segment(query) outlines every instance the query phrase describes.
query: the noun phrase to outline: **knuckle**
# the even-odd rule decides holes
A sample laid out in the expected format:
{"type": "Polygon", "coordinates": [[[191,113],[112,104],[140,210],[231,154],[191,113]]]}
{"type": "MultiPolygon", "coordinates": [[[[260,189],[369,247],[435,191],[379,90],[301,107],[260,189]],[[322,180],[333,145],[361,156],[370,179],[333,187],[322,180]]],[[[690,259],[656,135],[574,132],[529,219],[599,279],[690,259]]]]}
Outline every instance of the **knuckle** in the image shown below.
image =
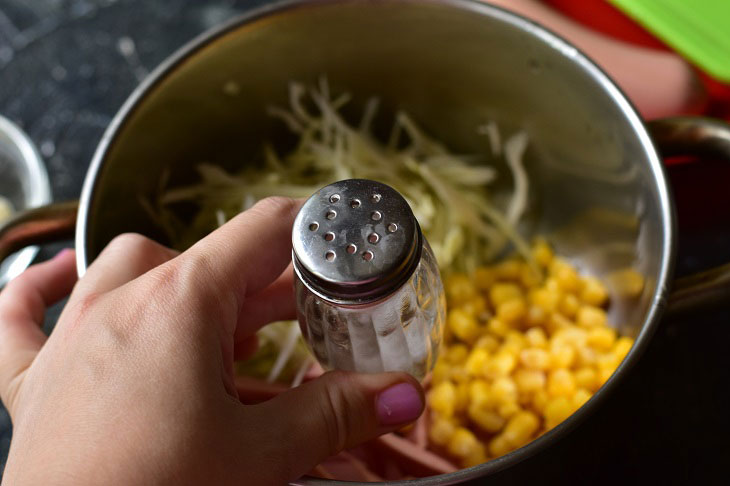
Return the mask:
{"type": "Polygon", "coordinates": [[[351,395],[346,391],[355,388],[350,386],[352,379],[351,374],[343,371],[328,372],[325,384],[325,393],[322,394],[321,411],[326,428],[329,449],[333,454],[346,448],[350,438],[355,432],[352,418],[356,415],[357,408],[351,395]]]}
{"type": "Polygon", "coordinates": [[[291,217],[296,214],[299,205],[296,200],[289,198],[278,196],[273,196],[262,199],[250,209],[253,211],[269,217],[291,217]]]}
{"type": "Polygon", "coordinates": [[[120,234],[114,237],[108,246],[111,248],[122,249],[126,251],[133,250],[143,250],[150,247],[153,242],[141,234],[129,232],[120,234]]]}

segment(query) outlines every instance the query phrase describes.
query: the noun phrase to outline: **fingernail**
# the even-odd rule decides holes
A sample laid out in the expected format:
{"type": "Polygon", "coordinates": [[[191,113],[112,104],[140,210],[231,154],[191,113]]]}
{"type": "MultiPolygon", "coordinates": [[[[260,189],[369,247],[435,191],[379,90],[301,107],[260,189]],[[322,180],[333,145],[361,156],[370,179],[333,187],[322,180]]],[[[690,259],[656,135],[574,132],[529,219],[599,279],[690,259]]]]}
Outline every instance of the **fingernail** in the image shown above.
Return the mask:
{"type": "Polygon", "coordinates": [[[408,383],[400,383],[389,388],[380,393],[377,399],[377,412],[379,421],[381,425],[394,425],[413,421],[418,418],[423,408],[421,396],[415,388],[415,387],[408,383]]]}

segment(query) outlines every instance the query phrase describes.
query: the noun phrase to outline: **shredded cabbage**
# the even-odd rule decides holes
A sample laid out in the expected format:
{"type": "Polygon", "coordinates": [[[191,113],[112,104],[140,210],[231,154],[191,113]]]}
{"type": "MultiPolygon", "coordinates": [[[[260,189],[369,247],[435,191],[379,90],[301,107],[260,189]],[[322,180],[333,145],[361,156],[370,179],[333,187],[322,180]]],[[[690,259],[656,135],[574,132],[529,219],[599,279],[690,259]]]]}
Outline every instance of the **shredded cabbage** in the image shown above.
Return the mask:
{"type": "MultiPolygon", "coordinates": [[[[289,109],[271,107],[267,112],[280,121],[299,138],[296,147],[288,153],[280,154],[268,143],[264,147],[260,164],[250,164],[233,174],[211,164],[201,163],[198,167],[200,182],[189,186],[169,188],[165,180],[156,199],[144,203],[166,233],[174,246],[183,250],[239,212],[250,207],[259,199],[273,195],[301,198],[308,197],[323,186],[338,180],[353,178],[373,179],[392,186],[406,198],[433,250],[442,271],[458,270],[468,272],[502,254],[509,244],[539,271],[531,258],[528,245],[515,229],[527,207],[529,186],[522,160],[528,141],[525,133],[517,133],[502,143],[497,125],[492,121],[478,128],[478,132],[487,135],[492,154],[459,155],[451,152],[442,144],[425,134],[405,112],[397,112],[387,143],[377,140],[369,129],[379,107],[376,97],[367,102],[361,119],[356,127],[346,122],[339,111],[350,99],[349,93],[331,98],[327,82],[323,79],[316,88],[292,82],[289,89],[289,109]],[[504,211],[490,201],[489,186],[497,177],[497,170],[487,163],[502,157],[512,174],[514,190],[504,211]],[[176,204],[194,202],[199,208],[192,223],[180,220],[176,213],[176,204]]],[[[268,356],[268,364],[256,373],[272,380],[282,377],[282,373],[289,364],[297,376],[302,374],[302,361],[292,359],[304,345],[292,337],[299,331],[295,323],[279,323],[259,331],[261,350],[253,362],[261,359],[270,344],[277,348],[277,354],[268,356]]]]}

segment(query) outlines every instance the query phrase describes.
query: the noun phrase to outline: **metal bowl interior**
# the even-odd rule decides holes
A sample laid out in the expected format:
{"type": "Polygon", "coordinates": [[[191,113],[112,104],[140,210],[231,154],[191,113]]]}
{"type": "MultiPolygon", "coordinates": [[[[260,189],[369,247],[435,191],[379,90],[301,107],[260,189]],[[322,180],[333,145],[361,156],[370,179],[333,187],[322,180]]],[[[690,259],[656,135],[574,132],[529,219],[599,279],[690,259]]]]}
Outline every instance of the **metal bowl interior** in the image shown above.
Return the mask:
{"type": "MultiPolygon", "coordinates": [[[[601,70],[565,41],[529,21],[496,8],[465,0],[372,2],[352,1],[288,2],[256,11],[198,39],[167,61],[135,92],[112,123],[97,152],[85,184],[77,230],[80,273],[116,234],[133,230],[161,239],[161,234],[139,203],[139,198],[152,196],[164,171],[170,170],[174,181],[190,180],[196,164],[206,160],[232,169],[250,159],[264,139],[281,140],[282,126],[266,114],[267,105],[286,105],[288,82],[295,80],[311,83],[326,74],[333,91],[345,90],[353,94],[355,112],[369,96],[378,95],[385,113],[404,108],[429,132],[460,152],[488,150],[487,141],[474,128],[490,120],[497,122],[505,135],[524,128],[532,140],[525,159],[531,183],[529,214],[521,229],[525,235],[545,234],[558,253],[566,256],[583,270],[601,276],[613,270],[632,267],[647,279],[641,296],[630,300],[613,296],[610,318],[620,332],[637,338],[634,348],[607,384],[584,407],[556,429],[509,455],[454,474],[420,480],[417,484],[448,484],[502,470],[556,441],[604,397],[637,358],[649,338],[662,306],[673,254],[673,213],[662,167],[641,119],[623,95],[601,70]],[[235,82],[236,91],[223,88],[235,82]]],[[[501,190],[511,190],[511,179],[502,167],[501,190]]]]}
{"type": "MultiPolygon", "coordinates": [[[[11,203],[15,211],[41,206],[51,202],[51,191],[45,166],[35,147],[28,137],[19,127],[9,120],[0,115],[0,194],[11,203]]],[[[38,251],[36,246],[22,249],[0,262],[0,289],[4,286],[7,282],[24,271],[32,261],[38,251]]]]}

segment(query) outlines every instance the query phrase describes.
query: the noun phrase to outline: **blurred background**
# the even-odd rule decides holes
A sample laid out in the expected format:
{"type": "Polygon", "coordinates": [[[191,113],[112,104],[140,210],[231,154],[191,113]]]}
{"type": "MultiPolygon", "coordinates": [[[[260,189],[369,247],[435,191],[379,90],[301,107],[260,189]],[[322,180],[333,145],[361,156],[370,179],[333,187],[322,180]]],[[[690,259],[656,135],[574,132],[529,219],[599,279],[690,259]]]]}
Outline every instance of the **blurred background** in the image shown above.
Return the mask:
{"type": "MultiPolygon", "coordinates": [[[[46,164],[55,201],[78,198],[88,164],[103,132],[124,100],[155,66],[195,35],[267,0],[170,0],[153,2],[141,0],[0,0],[0,113],[22,127],[36,144],[46,164]]],[[[512,484],[538,480],[550,484],[636,482],[644,479],[663,484],[722,483],[726,481],[725,463],[730,453],[730,403],[728,353],[730,338],[730,303],[719,311],[663,322],[651,346],[631,375],[597,413],[553,448],[494,478],[492,482],[512,484]]],[[[684,159],[667,163],[678,207],[680,236],[678,274],[685,274],[730,261],[730,164],[710,160],[696,161],[684,159]]],[[[551,0],[546,4],[594,31],[645,48],[668,51],[666,45],[603,0],[579,2],[551,0]]],[[[677,113],[703,113],[730,119],[730,89],[700,70],[694,68],[704,95],[696,102],[676,109],[677,113]]],[[[12,436],[11,422],[0,406],[0,478],[12,436]]],[[[44,260],[72,242],[42,248],[37,260],[44,260]]],[[[46,317],[46,330],[51,330],[63,304],[53,307],[46,317]]]]}

